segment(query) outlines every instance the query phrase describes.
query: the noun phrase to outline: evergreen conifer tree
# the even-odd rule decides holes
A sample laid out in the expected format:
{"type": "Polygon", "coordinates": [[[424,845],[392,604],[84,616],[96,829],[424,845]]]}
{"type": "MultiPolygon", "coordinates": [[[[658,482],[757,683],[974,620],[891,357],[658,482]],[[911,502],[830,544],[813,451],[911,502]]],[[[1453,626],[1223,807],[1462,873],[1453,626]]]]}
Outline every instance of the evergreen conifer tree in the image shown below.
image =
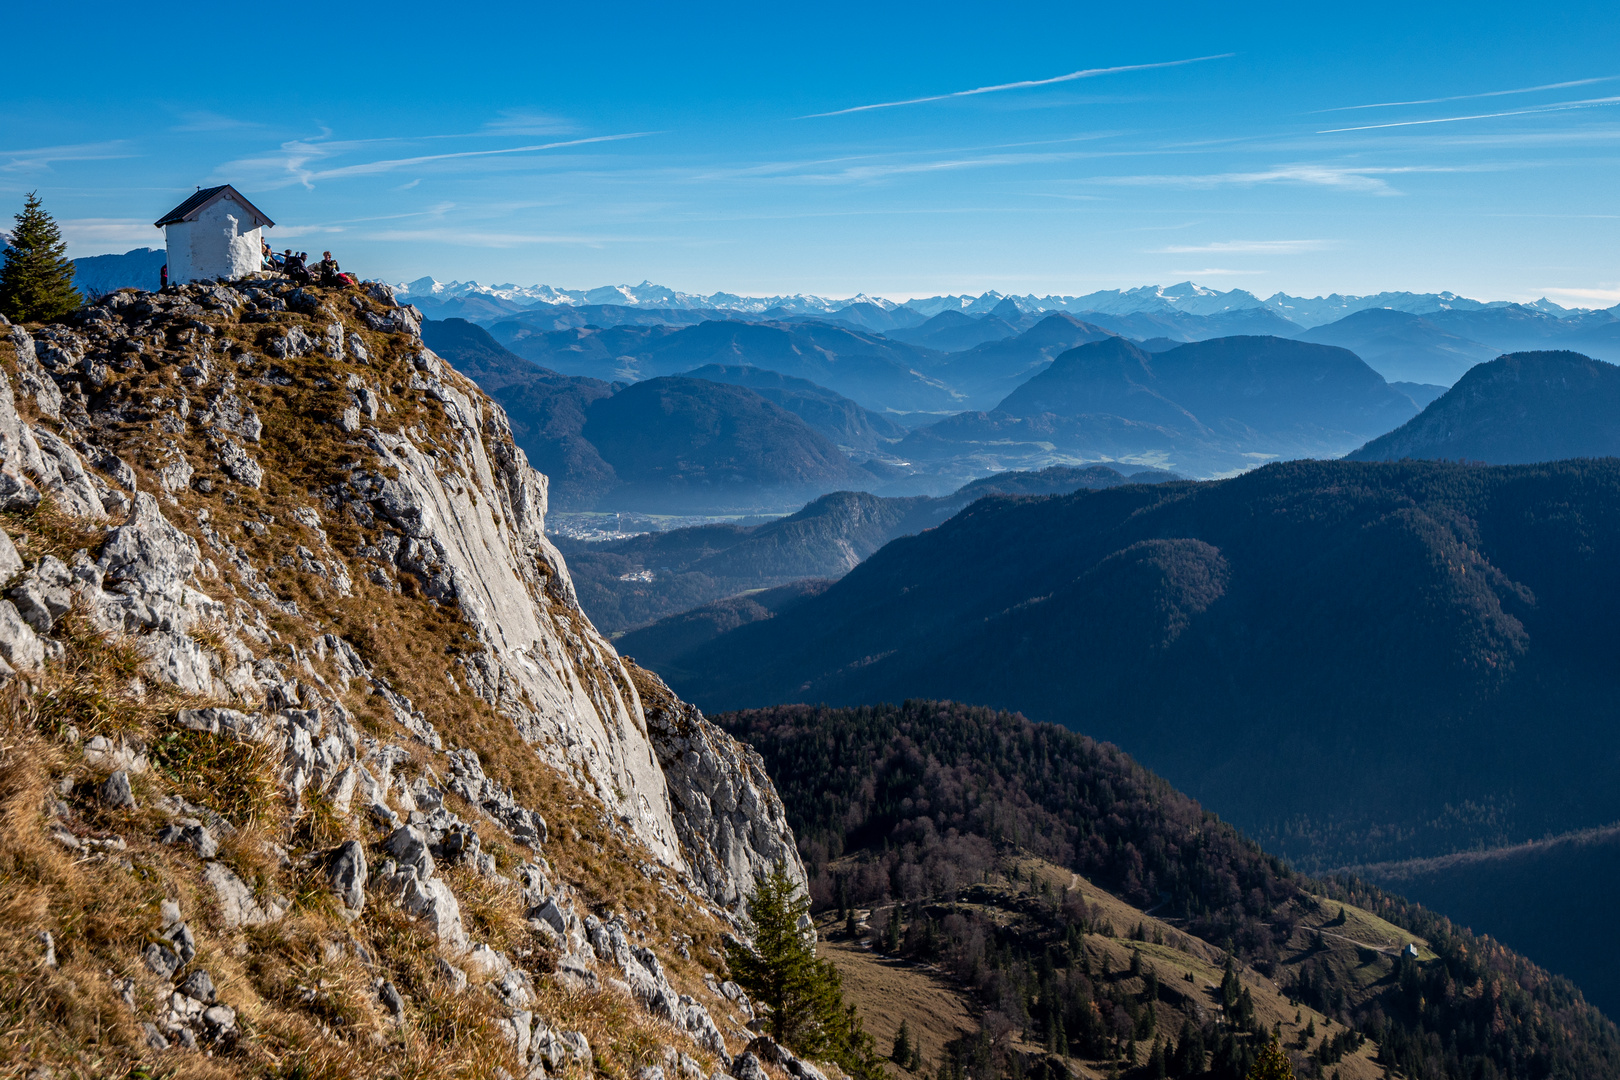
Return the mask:
{"type": "Polygon", "coordinates": [[[883,1080],[883,1070],[871,1036],[865,1032],[854,1006],[844,1006],[840,975],[831,962],[817,959],[815,930],[802,930],[799,923],[808,917],[811,904],[780,862],[769,873],[757,875],[747,906],[749,927],[754,943],[751,949],[736,942],[727,946],[727,962],[733,977],[764,1010],[767,1030],[773,1039],[805,1057],[832,1059],[856,1080],[883,1080]]]}
{"type": "Polygon", "coordinates": [[[912,1056],[912,1045],[908,1021],[903,1019],[896,1034],[890,1056],[890,1060],[904,1068],[908,1067],[912,1056]]]}
{"type": "Polygon", "coordinates": [[[73,285],[74,268],[65,255],[65,243],[55,222],[42,208],[36,191],[27,196],[23,212],[15,216],[16,223],[0,274],[0,313],[17,322],[39,322],[57,318],[79,307],[84,301],[73,285]]]}
{"type": "Polygon", "coordinates": [[[1174,1070],[1178,1076],[1192,1076],[1204,1072],[1208,1059],[1202,1029],[1193,1023],[1190,1017],[1185,1019],[1174,1057],[1174,1070]]]}
{"type": "Polygon", "coordinates": [[[1253,1065],[1247,1074],[1247,1080],[1294,1080],[1294,1074],[1290,1061],[1279,1040],[1274,1036],[1260,1052],[1253,1065]]]}

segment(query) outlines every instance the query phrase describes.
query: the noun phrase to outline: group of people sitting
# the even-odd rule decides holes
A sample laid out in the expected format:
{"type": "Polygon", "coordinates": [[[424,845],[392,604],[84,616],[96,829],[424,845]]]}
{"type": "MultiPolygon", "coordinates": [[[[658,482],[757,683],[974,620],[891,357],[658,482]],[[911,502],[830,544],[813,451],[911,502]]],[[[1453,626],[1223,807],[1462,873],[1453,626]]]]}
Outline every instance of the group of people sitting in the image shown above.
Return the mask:
{"type": "Polygon", "coordinates": [[[308,253],[287,250],[282,253],[275,253],[266,242],[262,242],[263,269],[283,273],[296,283],[302,285],[318,284],[328,287],[338,287],[357,284],[354,277],[341,271],[330,250],[323,252],[323,257],[312,269],[308,264],[308,253]]]}

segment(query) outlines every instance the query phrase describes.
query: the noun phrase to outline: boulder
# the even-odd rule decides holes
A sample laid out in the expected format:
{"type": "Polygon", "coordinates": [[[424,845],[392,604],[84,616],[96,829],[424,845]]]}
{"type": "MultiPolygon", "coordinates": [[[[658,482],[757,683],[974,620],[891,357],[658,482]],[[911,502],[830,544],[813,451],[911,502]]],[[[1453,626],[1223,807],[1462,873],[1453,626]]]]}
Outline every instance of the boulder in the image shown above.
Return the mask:
{"type": "Polygon", "coordinates": [[[158,834],[158,839],[161,843],[168,844],[183,842],[191,846],[200,859],[209,860],[217,856],[219,849],[219,843],[210,830],[199,822],[192,821],[184,823],[174,824],[167,827],[158,834]]]}
{"type": "Polygon", "coordinates": [[[26,512],[31,510],[39,504],[40,496],[36,488],[8,472],[0,471],[0,511],[13,511],[26,512]]]}
{"type": "Polygon", "coordinates": [[[329,861],[326,873],[330,887],[347,914],[357,916],[362,912],[365,902],[365,886],[367,879],[367,864],[363,847],[358,841],[350,840],[340,846],[329,861]]]}
{"type": "Polygon", "coordinates": [[[384,842],[383,848],[394,856],[401,866],[414,870],[418,878],[424,881],[433,877],[435,870],[435,864],[426,835],[417,826],[403,826],[392,833],[384,842]]]}
{"type": "Polygon", "coordinates": [[[110,774],[99,790],[102,802],[111,807],[121,809],[134,809],[136,804],[131,790],[128,773],[121,769],[110,774]]]}
{"type": "Polygon", "coordinates": [[[52,495],[63,510],[75,516],[99,518],[106,512],[95,485],[76,451],[57,435],[44,427],[34,427],[33,434],[41,455],[41,463],[38,475],[41,487],[52,495]]]}
{"type": "Polygon", "coordinates": [[[215,449],[219,468],[234,480],[241,484],[255,489],[259,489],[263,476],[263,469],[257,460],[250,456],[240,444],[231,438],[221,438],[217,443],[215,449]]]}
{"type": "MultiPolygon", "coordinates": [[[[23,570],[25,565],[10,537],[0,529],[0,586],[9,581],[23,570]]],[[[5,509],[3,491],[0,491],[0,509],[5,509]]],[[[0,486],[9,478],[6,474],[0,473],[0,486]]]]}
{"type": "Polygon", "coordinates": [[[45,655],[44,647],[34,630],[22,617],[18,610],[10,601],[0,600],[0,655],[11,668],[22,671],[36,671],[43,666],[45,655]]]}
{"type": "Polygon", "coordinates": [[[215,1003],[216,997],[216,991],[210,975],[206,970],[199,968],[191,973],[178,988],[179,992],[199,1001],[209,1004],[215,1003]]]}
{"type": "Polygon", "coordinates": [[[171,980],[182,964],[181,958],[174,949],[153,942],[147,945],[142,955],[148,970],[162,979],[171,980]]]}
{"type": "Polygon", "coordinates": [[[219,904],[222,921],[227,928],[260,925],[277,921],[284,916],[288,905],[276,897],[261,901],[247,884],[227,866],[217,861],[211,861],[204,866],[204,880],[213,887],[219,904]]]}
{"type": "Polygon", "coordinates": [[[38,634],[48,634],[55,621],[70,610],[73,602],[71,587],[74,582],[74,575],[65,564],[53,556],[47,555],[10,590],[9,595],[21,616],[38,634]]]}

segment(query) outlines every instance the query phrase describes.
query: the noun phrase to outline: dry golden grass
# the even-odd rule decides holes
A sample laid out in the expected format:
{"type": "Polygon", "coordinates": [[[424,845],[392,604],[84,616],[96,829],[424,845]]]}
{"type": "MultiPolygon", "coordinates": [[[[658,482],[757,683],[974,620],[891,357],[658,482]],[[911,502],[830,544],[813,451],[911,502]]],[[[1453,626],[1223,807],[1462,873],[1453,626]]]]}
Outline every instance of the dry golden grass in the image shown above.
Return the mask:
{"type": "MultiPolygon", "coordinates": [[[[1068,870],[1027,855],[1012,853],[1000,860],[989,880],[1006,891],[1010,904],[999,910],[972,904],[1006,927],[1023,924],[1015,909],[1038,893],[1044,881],[1048,897],[1072,889],[1080,889],[1096,925],[1112,924],[1113,934],[1091,933],[1084,938],[1091,970],[1132,995],[1139,995],[1151,970],[1164,990],[1155,1008],[1158,1033],[1173,1038],[1180,1030],[1184,1016],[1196,1005],[1207,1015],[1219,1015],[1219,988],[1226,958],[1220,950],[1123,901],[1068,870]],[[1128,976],[1133,954],[1138,955],[1142,976],[1128,976]],[[1140,924],[1148,940],[1131,940],[1127,935],[1140,924]]],[[[968,988],[932,969],[876,954],[843,937],[841,922],[823,919],[821,953],[838,965],[848,998],[856,1004],[881,1053],[887,1053],[902,1018],[921,1042],[926,1069],[937,1067],[939,1049],[960,1031],[978,1032],[980,1007],[968,988]]],[[[1314,1023],[1317,1041],[1343,1027],[1320,1013],[1289,1000],[1274,980],[1245,968],[1238,973],[1253,998],[1258,1023],[1267,1028],[1280,1024],[1285,1042],[1294,1047],[1306,1026],[1314,1023]]],[[[1374,1061],[1377,1045],[1369,1043],[1328,1069],[1328,1076],[1338,1069],[1341,1080],[1374,1080],[1384,1072],[1374,1061]]],[[[1077,1077],[1117,1076],[1116,1062],[1074,1060],[1067,1063],[1077,1077]]],[[[1013,1038],[1013,1045],[1023,1052],[1041,1057],[1045,1048],[1013,1038]]],[[[890,1072],[899,1079],[911,1075],[890,1064],[890,1072]]],[[[1349,910],[1346,918],[1359,921],[1358,909],[1349,910]]]]}
{"type": "MultiPolygon", "coordinates": [[[[874,1039],[880,1054],[887,1054],[902,1021],[906,1023],[916,1045],[920,1047],[925,1069],[932,1073],[943,1059],[945,1044],[979,1029],[975,1008],[961,988],[942,975],[912,962],[880,955],[843,936],[834,921],[823,921],[819,954],[838,968],[846,996],[860,1007],[864,1027],[874,1039]]],[[[890,1072],[898,1077],[909,1074],[891,1063],[890,1072]]]]}
{"type": "MultiPolygon", "coordinates": [[[[277,761],[261,746],[178,728],[177,710],[214,704],[141,677],[142,658],[133,641],[98,633],[74,613],[54,631],[67,650],[30,695],[12,687],[0,708],[0,1077],[47,1065],[59,1076],[481,1077],[514,1065],[494,1025],[500,1014],[488,993],[452,994],[434,970],[435,943],[422,927],[376,895],[356,922],[344,922],[323,883],[318,855],[344,838],[375,842],[381,834],[358,815],[344,817],[311,792],[295,814],[276,784],[277,761]],[[177,901],[197,938],[198,957],[239,1017],[243,1037],[208,1056],[148,1049],[113,980],[129,978],[141,1018],[152,1018],[170,989],[145,970],[139,952],[159,934],[162,901],[177,901]],[[151,840],[165,819],[151,804],[167,793],[208,805],[237,827],[221,840],[220,858],[253,886],[292,901],[279,923],[243,930],[226,929],[190,848],[151,840]],[[68,736],[109,735],[143,744],[153,767],[134,780],[137,811],[109,811],[94,797],[97,782],[68,736]],[[108,858],[76,855],[49,838],[49,805],[59,796],[70,805],[69,823],[79,836],[122,837],[128,847],[108,858]],[[378,978],[392,980],[406,1000],[406,1020],[396,1024],[377,1001],[378,978]],[[39,931],[52,933],[60,966],[45,969],[39,931]]],[[[193,426],[174,434],[144,421],[111,426],[100,437],[135,470],[141,490],[156,492],[168,442],[178,443],[214,489],[181,491],[163,507],[166,517],[201,540],[201,521],[258,566],[276,568],[265,580],[278,598],[298,604],[298,616],[254,603],[280,640],[252,650],[296,668],[292,647],[307,655],[319,634],[337,633],[428,716],[450,745],[476,750],[488,774],[545,815],[552,833],[544,855],[586,910],[627,914],[633,936],[658,950],[676,988],[716,1004],[702,982],[726,928],[693,899],[681,904],[636,868],[655,862],[638,844],[621,839],[607,810],[527,746],[506,717],[443,678],[457,654],[477,645],[456,608],[430,603],[404,574],[400,593],[379,588],[350,566],[354,595],[341,598],[327,580],[283,563],[300,545],[349,561],[378,534],[358,521],[324,511],[321,495],[371,456],[329,420],[346,402],[350,374],[378,386],[391,406],[375,426],[440,441],[449,431],[440,406],[405,390],[417,341],[365,330],[345,293],[325,293],[327,313],[244,323],[221,311],[201,317],[256,356],[246,368],[235,354],[212,354],[213,380],[199,391],[178,380],[179,361],[196,347],[171,334],[169,354],[109,377],[106,396],[130,404],[186,394],[197,409],[227,377],[264,422],[261,441],[247,447],[266,469],[263,490],[242,489],[211,469],[207,439],[193,426]],[[335,315],[366,341],[371,364],[323,357],[268,360],[265,345],[295,324],[316,335],[335,315]],[[320,510],[331,553],[292,516],[302,506],[320,510]],[[688,943],[692,960],[675,953],[675,940],[688,943]]],[[[680,1035],[613,990],[576,993],[544,977],[554,961],[523,922],[515,890],[448,868],[470,934],[518,958],[535,976],[542,1016],[559,1029],[585,1031],[597,1055],[587,1073],[626,1078],[673,1045],[716,1067],[680,1035]]],[[[28,559],[98,549],[104,530],[64,515],[47,500],[31,514],[0,517],[28,559]]],[[[342,698],[363,729],[427,755],[357,683],[342,698]]],[[[223,557],[204,542],[202,552],[225,572],[203,586],[228,605],[244,595],[223,557]]],[[[485,845],[506,872],[531,854],[482,826],[485,845]]],[[[210,622],[194,635],[216,651],[225,647],[231,626],[210,622]]],[[[8,342],[0,345],[0,367],[16,368],[8,342]]],[[[337,672],[309,656],[334,688],[337,672]]],[[[613,672],[580,673],[606,682],[613,672]]]]}

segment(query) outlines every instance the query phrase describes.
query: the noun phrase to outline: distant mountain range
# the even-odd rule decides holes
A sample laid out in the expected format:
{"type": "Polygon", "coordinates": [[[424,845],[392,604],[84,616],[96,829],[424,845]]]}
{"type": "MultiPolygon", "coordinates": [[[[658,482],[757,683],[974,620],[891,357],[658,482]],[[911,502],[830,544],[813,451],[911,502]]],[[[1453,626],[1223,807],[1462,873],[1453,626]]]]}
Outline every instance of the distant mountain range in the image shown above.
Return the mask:
{"type": "Polygon", "coordinates": [[[1310,299],[1278,292],[1264,300],[1242,289],[1219,291],[1187,282],[1167,287],[1147,286],[1126,290],[1105,290],[1081,295],[1011,296],[996,292],[911,298],[903,303],[862,295],[841,299],[804,294],[752,298],[731,293],[689,294],[644,282],[636,286],[609,286],[585,290],[557,289],[550,286],[484,285],[474,281],[442,282],[426,277],[396,286],[402,296],[435,318],[437,305],[477,296],[506,305],[512,314],[533,305],[602,305],[670,309],[704,309],[752,314],[829,315],[859,304],[890,312],[902,306],[921,314],[925,319],[949,310],[971,316],[986,315],[1007,302],[1028,313],[1064,311],[1097,315],[1170,314],[1213,316],[1263,308],[1296,326],[1308,328],[1329,323],[1362,309],[1383,308],[1418,314],[1437,311],[1480,311],[1519,306],[1560,317],[1576,312],[1545,299],[1522,305],[1507,301],[1477,301],[1448,292],[1432,293],[1388,292],[1358,296],[1335,294],[1310,299]]]}
{"type": "Polygon", "coordinates": [[[862,302],[881,308],[898,307],[893,301],[859,295],[839,301],[805,294],[765,297],[751,297],[721,292],[705,296],[677,291],[645,281],[635,286],[621,285],[584,289],[559,289],[546,285],[520,286],[513,284],[483,285],[475,281],[439,282],[428,276],[394,286],[401,300],[414,304],[431,317],[437,305],[476,296],[510,305],[509,311],[516,312],[535,304],[558,305],[607,305],[667,309],[709,309],[761,314],[774,309],[793,314],[825,314],[862,302]]]}
{"type": "MultiPolygon", "coordinates": [[[[1569,349],[1620,362],[1620,306],[1601,310],[1568,309],[1544,299],[1529,303],[1473,300],[1453,293],[1390,292],[1305,298],[1279,292],[1263,299],[1241,289],[1220,291],[1187,282],[1076,295],[1010,296],[995,292],[915,298],[904,303],[862,295],[841,299],[804,294],[752,297],[729,293],[690,294],[649,283],[582,289],[435,281],[429,276],[396,287],[431,319],[462,318],[488,325],[516,319],[531,333],[623,326],[693,326],[707,321],[828,322],[897,343],[950,354],[1018,335],[1049,313],[1064,312],[1100,329],[1148,343],[1151,352],[1177,343],[1237,335],[1293,337],[1350,348],[1389,380],[1450,385],[1471,363],[1518,350],[1569,349]]],[[[138,249],[127,253],[75,260],[81,286],[95,294],[126,286],[154,288],[162,250],[138,249]]],[[[770,367],[753,356],[702,361],[770,367]]],[[[865,400],[867,407],[910,410],[916,407],[865,400]]],[[[847,388],[817,380],[855,398],[847,388]]]]}
{"type": "Polygon", "coordinates": [[[729,597],[720,608],[682,624],[688,628],[675,635],[667,627],[659,631],[667,650],[684,641],[681,651],[698,643],[689,636],[697,627],[740,623],[764,614],[733,602],[738,594],[807,579],[839,578],[892,539],[934,527],[979,498],[999,493],[1044,495],[1137,482],[1158,482],[1176,477],[1148,470],[1129,477],[1105,465],[1085,468],[1052,467],[1037,473],[1006,473],[978,480],[945,497],[881,497],[864,492],[840,491],[820,497],[790,516],[756,526],[707,525],[650,533],[604,544],[557,539],[567,556],[582,605],[597,626],[610,634],[637,627],[729,597]]]}
{"type": "Polygon", "coordinates": [[[904,438],[906,430],[881,414],[865,409],[852,400],[810,381],[751,366],[709,364],[685,373],[686,377],[747,387],[802,419],[812,428],[849,453],[876,453],[888,443],[904,438]]]}
{"type": "Polygon", "coordinates": [[[612,380],[630,380],[682,373],[709,364],[756,367],[817,383],[878,412],[947,412],[962,408],[961,395],[939,380],[924,373],[932,357],[926,350],[846,325],[823,322],[771,321],[767,322],[711,321],[685,327],[621,325],[603,329],[542,330],[520,318],[493,323],[489,333],[511,351],[551,370],[612,380]]]}
{"type": "Polygon", "coordinates": [[[672,660],[671,685],[707,711],[788,702],[860,703],[934,697],[1009,708],[1130,747],[1150,766],[1263,837],[1268,849],[1316,868],[1462,851],[1620,820],[1620,791],[1608,779],[1620,742],[1620,669],[1612,662],[1612,616],[1620,597],[1620,459],[1503,467],[1432,463],[1289,462],[1214,483],[1121,487],[1034,500],[982,499],[937,528],[891,542],[818,597],[726,633],[672,660]]]}
{"type": "MultiPolygon", "coordinates": [[[[721,292],[705,295],[686,293],[648,282],[574,290],[542,285],[487,285],[474,281],[441,281],[426,277],[395,285],[400,296],[433,318],[459,317],[483,320],[536,307],[622,307],[670,311],[701,310],[757,315],[830,315],[861,305],[887,313],[905,307],[923,316],[917,323],[946,311],[980,317],[1007,303],[1028,314],[1055,311],[1096,315],[1173,314],[1212,316],[1263,308],[1301,328],[1328,324],[1360,310],[1384,308],[1415,314],[1443,311],[1471,312],[1517,308],[1560,318],[1582,313],[1543,299],[1523,304],[1506,301],[1477,301],[1448,292],[1430,293],[1390,292],[1305,298],[1279,292],[1262,299],[1242,289],[1220,291],[1186,282],[1170,286],[1146,286],[1125,290],[1105,290],[1079,295],[1007,295],[994,291],[915,298],[903,303],[862,294],[841,299],[805,294],[757,297],[721,292]]],[[[162,264],[161,249],[141,248],[119,255],[99,255],[74,260],[97,293],[130,286],[144,288],[152,271],[162,264]]],[[[856,322],[868,329],[881,329],[877,325],[856,322]]]]}
{"type": "Polygon", "coordinates": [[[1495,464],[1516,464],[1565,459],[1620,456],[1620,367],[1569,351],[1513,353],[1472,368],[1447,392],[1410,421],[1347,455],[1348,460],[1367,461],[1414,459],[1470,460],[1495,464]]]}
{"type": "MultiPolygon", "coordinates": [[[[961,353],[1013,339],[1046,317],[1059,312],[1095,328],[1139,341],[1154,352],[1182,343],[1231,336],[1291,337],[1349,348],[1391,381],[1448,385],[1472,364],[1510,352],[1564,347],[1620,361],[1620,307],[1601,310],[1566,309],[1545,299],[1528,304],[1476,301],[1449,293],[1387,293],[1307,299],[1279,293],[1264,300],[1242,290],[1215,291],[1192,284],[1107,291],[1077,296],[1007,296],[997,293],[915,299],[902,304],[868,298],[694,296],[646,285],[564,295],[547,287],[490,289],[473,283],[440,284],[429,279],[405,287],[431,317],[463,316],[491,325],[513,320],[530,332],[627,325],[687,326],[706,321],[830,323],[932,352],[961,353]]],[[[737,361],[770,368],[755,357],[739,356],[737,361]]],[[[969,406],[988,409],[990,402],[975,400],[969,406]]],[[[984,387],[981,396],[1000,397],[984,387]]]]}
{"type": "Polygon", "coordinates": [[[1050,366],[1024,381],[989,412],[965,412],[912,432],[897,448],[897,454],[921,462],[971,462],[982,471],[1027,467],[1060,453],[1073,461],[1104,460],[1165,467],[1200,476],[1230,474],[1275,458],[1337,457],[1372,434],[1386,432],[1415,415],[1418,406],[1347,350],[1272,337],[1232,337],[1187,344],[1153,355],[1120,337],[1104,337],[1062,353],[1050,366]]]}
{"type": "Polygon", "coordinates": [[[110,254],[73,259],[75,287],[86,297],[100,296],[121,288],[132,287],[155,292],[161,284],[161,269],[168,259],[165,249],[137,248],[123,254],[110,254]]]}
{"type": "Polygon", "coordinates": [[[1450,385],[1475,364],[1494,358],[1500,351],[1443,329],[1425,316],[1390,309],[1376,308],[1357,311],[1334,323],[1319,326],[1298,335],[1300,340],[1338,346],[1351,350],[1388,379],[1450,385]]]}
{"type": "MultiPolygon", "coordinates": [[[[987,341],[967,349],[938,356],[920,356],[918,361],[929,374],[957,390],[962,398],[959,408],[973,410],[989,409],[1026,381],[1046,369],[1057,356],[1080,345],[1110,338],[1112,333],[1067,313],[1046,314],[1021,332],[1003,339],[987,341]]],[[[1011,325],[996,316],[988,316],[1003,325],[1011,325]]]]}
{"type": "MultiPolygon", "coordinates": [[[[463,320],[427,321],[423,327],[424,342],[479,384],[508,411],[515,439],[536,466],[553,479],[553,497],[559,509],[633,509],[646,512],[689,513],[792,508],[832,489],[875,486],[878,480],[797,415],[745,386],[694,378],[661,376],[627,386],[543,369],[503,348],[481,327],[463,320]]],[[[838,411],[840,399],[818,387],[784,387],[782,396],[822,419],[838,411]]],[[[862,414],[852,401],[842,410],[854,419],[862,414]]]]}

